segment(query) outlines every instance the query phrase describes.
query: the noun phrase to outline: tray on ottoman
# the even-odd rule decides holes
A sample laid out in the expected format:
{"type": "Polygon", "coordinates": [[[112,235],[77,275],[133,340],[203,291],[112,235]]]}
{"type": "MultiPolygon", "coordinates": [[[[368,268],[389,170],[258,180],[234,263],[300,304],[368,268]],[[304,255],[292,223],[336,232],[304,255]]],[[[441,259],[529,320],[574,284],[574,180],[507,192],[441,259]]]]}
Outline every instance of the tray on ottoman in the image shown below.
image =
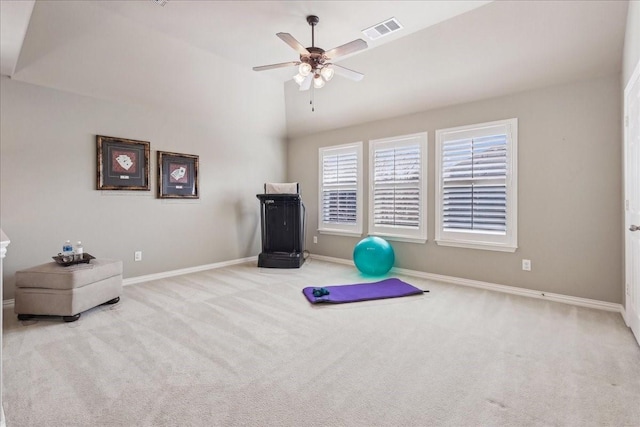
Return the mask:
{"type": "Polygon", "coordinates": [[[95,259],[95,257],[87,253],[83,253],[81,258],[77,259],[74,258],[73,260],[69,261],[65,261],[66,256],[59,254],[56,256],[52,257],[58,264],[66,267],[67,266],[84,263],[88,263],[92,260],[90,259],[95,259]]]}

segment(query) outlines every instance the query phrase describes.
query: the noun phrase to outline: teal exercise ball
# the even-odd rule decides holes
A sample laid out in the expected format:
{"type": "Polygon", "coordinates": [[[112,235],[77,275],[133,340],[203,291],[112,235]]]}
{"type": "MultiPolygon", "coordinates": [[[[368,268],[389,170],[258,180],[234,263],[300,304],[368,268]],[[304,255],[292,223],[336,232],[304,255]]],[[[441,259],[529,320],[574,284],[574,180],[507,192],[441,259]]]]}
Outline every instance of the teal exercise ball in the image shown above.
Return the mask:
{"type": "Polygon", "coordinates": [[[386,240],[374,236],[370,236],[359,241],[354,248],[353,255],[354,262],[359,271],[366,275],[375,276],[385,275],[393,266],[395,259],[394,251],[392,247],[386,240]]]}

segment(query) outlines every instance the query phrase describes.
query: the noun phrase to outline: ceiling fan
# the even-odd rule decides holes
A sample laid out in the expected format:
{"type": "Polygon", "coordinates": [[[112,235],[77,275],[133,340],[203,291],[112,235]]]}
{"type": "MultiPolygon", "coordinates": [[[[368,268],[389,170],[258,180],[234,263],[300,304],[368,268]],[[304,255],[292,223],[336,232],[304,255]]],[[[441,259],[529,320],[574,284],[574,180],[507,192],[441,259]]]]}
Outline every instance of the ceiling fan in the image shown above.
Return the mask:
{"type": "Polygon", "coordinates": [[[310,89],[312,82],[314,87],[318,89],[323,87],[327,81],[331,80],[335,73],[355,81],[363,80],[364,74],[338,65],[331,62],[335,58],[355,52],[369,47],[363,39],[357,39],[350,42],[327,51],[315,46],[314,29],[319,21],[318,16],[310,15],[306,19],[312,30],[312,46],[306,48],[291,35],[287,33],[276,33],[277,36],[299,53],[300,59],[296,61],[253,67],[253,71],[262,71],[277,68],[293,66],[298,66],[298,74],[294,76],[294,80],[299,86],[301,92],[310,89]]]}

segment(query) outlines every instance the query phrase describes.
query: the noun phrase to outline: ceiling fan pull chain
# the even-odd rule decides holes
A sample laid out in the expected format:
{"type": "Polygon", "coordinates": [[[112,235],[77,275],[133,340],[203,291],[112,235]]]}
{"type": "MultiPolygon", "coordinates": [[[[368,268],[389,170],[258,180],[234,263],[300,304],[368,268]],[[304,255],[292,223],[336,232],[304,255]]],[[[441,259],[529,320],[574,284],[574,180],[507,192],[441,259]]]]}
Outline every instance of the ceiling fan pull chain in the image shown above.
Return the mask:
{"type": "Polygon", "coordinates": [[[312,112],[315,112],[314,98],[315,88],[312,87],[310,93],[310,104],[312,107],[312,112]]]}

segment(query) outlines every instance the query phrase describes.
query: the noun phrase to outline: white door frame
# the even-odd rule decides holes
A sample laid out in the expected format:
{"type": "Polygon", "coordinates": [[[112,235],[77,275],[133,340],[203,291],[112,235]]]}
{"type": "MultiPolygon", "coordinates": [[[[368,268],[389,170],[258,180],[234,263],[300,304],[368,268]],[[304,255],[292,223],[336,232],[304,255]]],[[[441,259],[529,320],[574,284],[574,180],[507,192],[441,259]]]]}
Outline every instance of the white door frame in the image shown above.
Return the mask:
{"type": "Polygon", "coordinates": [[[640,135],[640,83],[640,60],[636,65],[635,69],[624,90],[624,190],[625,198],[624,213],[625,218],[624,222],[625,250],[625,322],[631,328],[636,339],[640,344],[640,243],[640,231],[630,232],[631,225],[640,225],[640,135]],[[631,99],[635,102],[635,112],[630,110],[631,99]],[[634,143],[635,147],[631,148],[634,143]]]}

